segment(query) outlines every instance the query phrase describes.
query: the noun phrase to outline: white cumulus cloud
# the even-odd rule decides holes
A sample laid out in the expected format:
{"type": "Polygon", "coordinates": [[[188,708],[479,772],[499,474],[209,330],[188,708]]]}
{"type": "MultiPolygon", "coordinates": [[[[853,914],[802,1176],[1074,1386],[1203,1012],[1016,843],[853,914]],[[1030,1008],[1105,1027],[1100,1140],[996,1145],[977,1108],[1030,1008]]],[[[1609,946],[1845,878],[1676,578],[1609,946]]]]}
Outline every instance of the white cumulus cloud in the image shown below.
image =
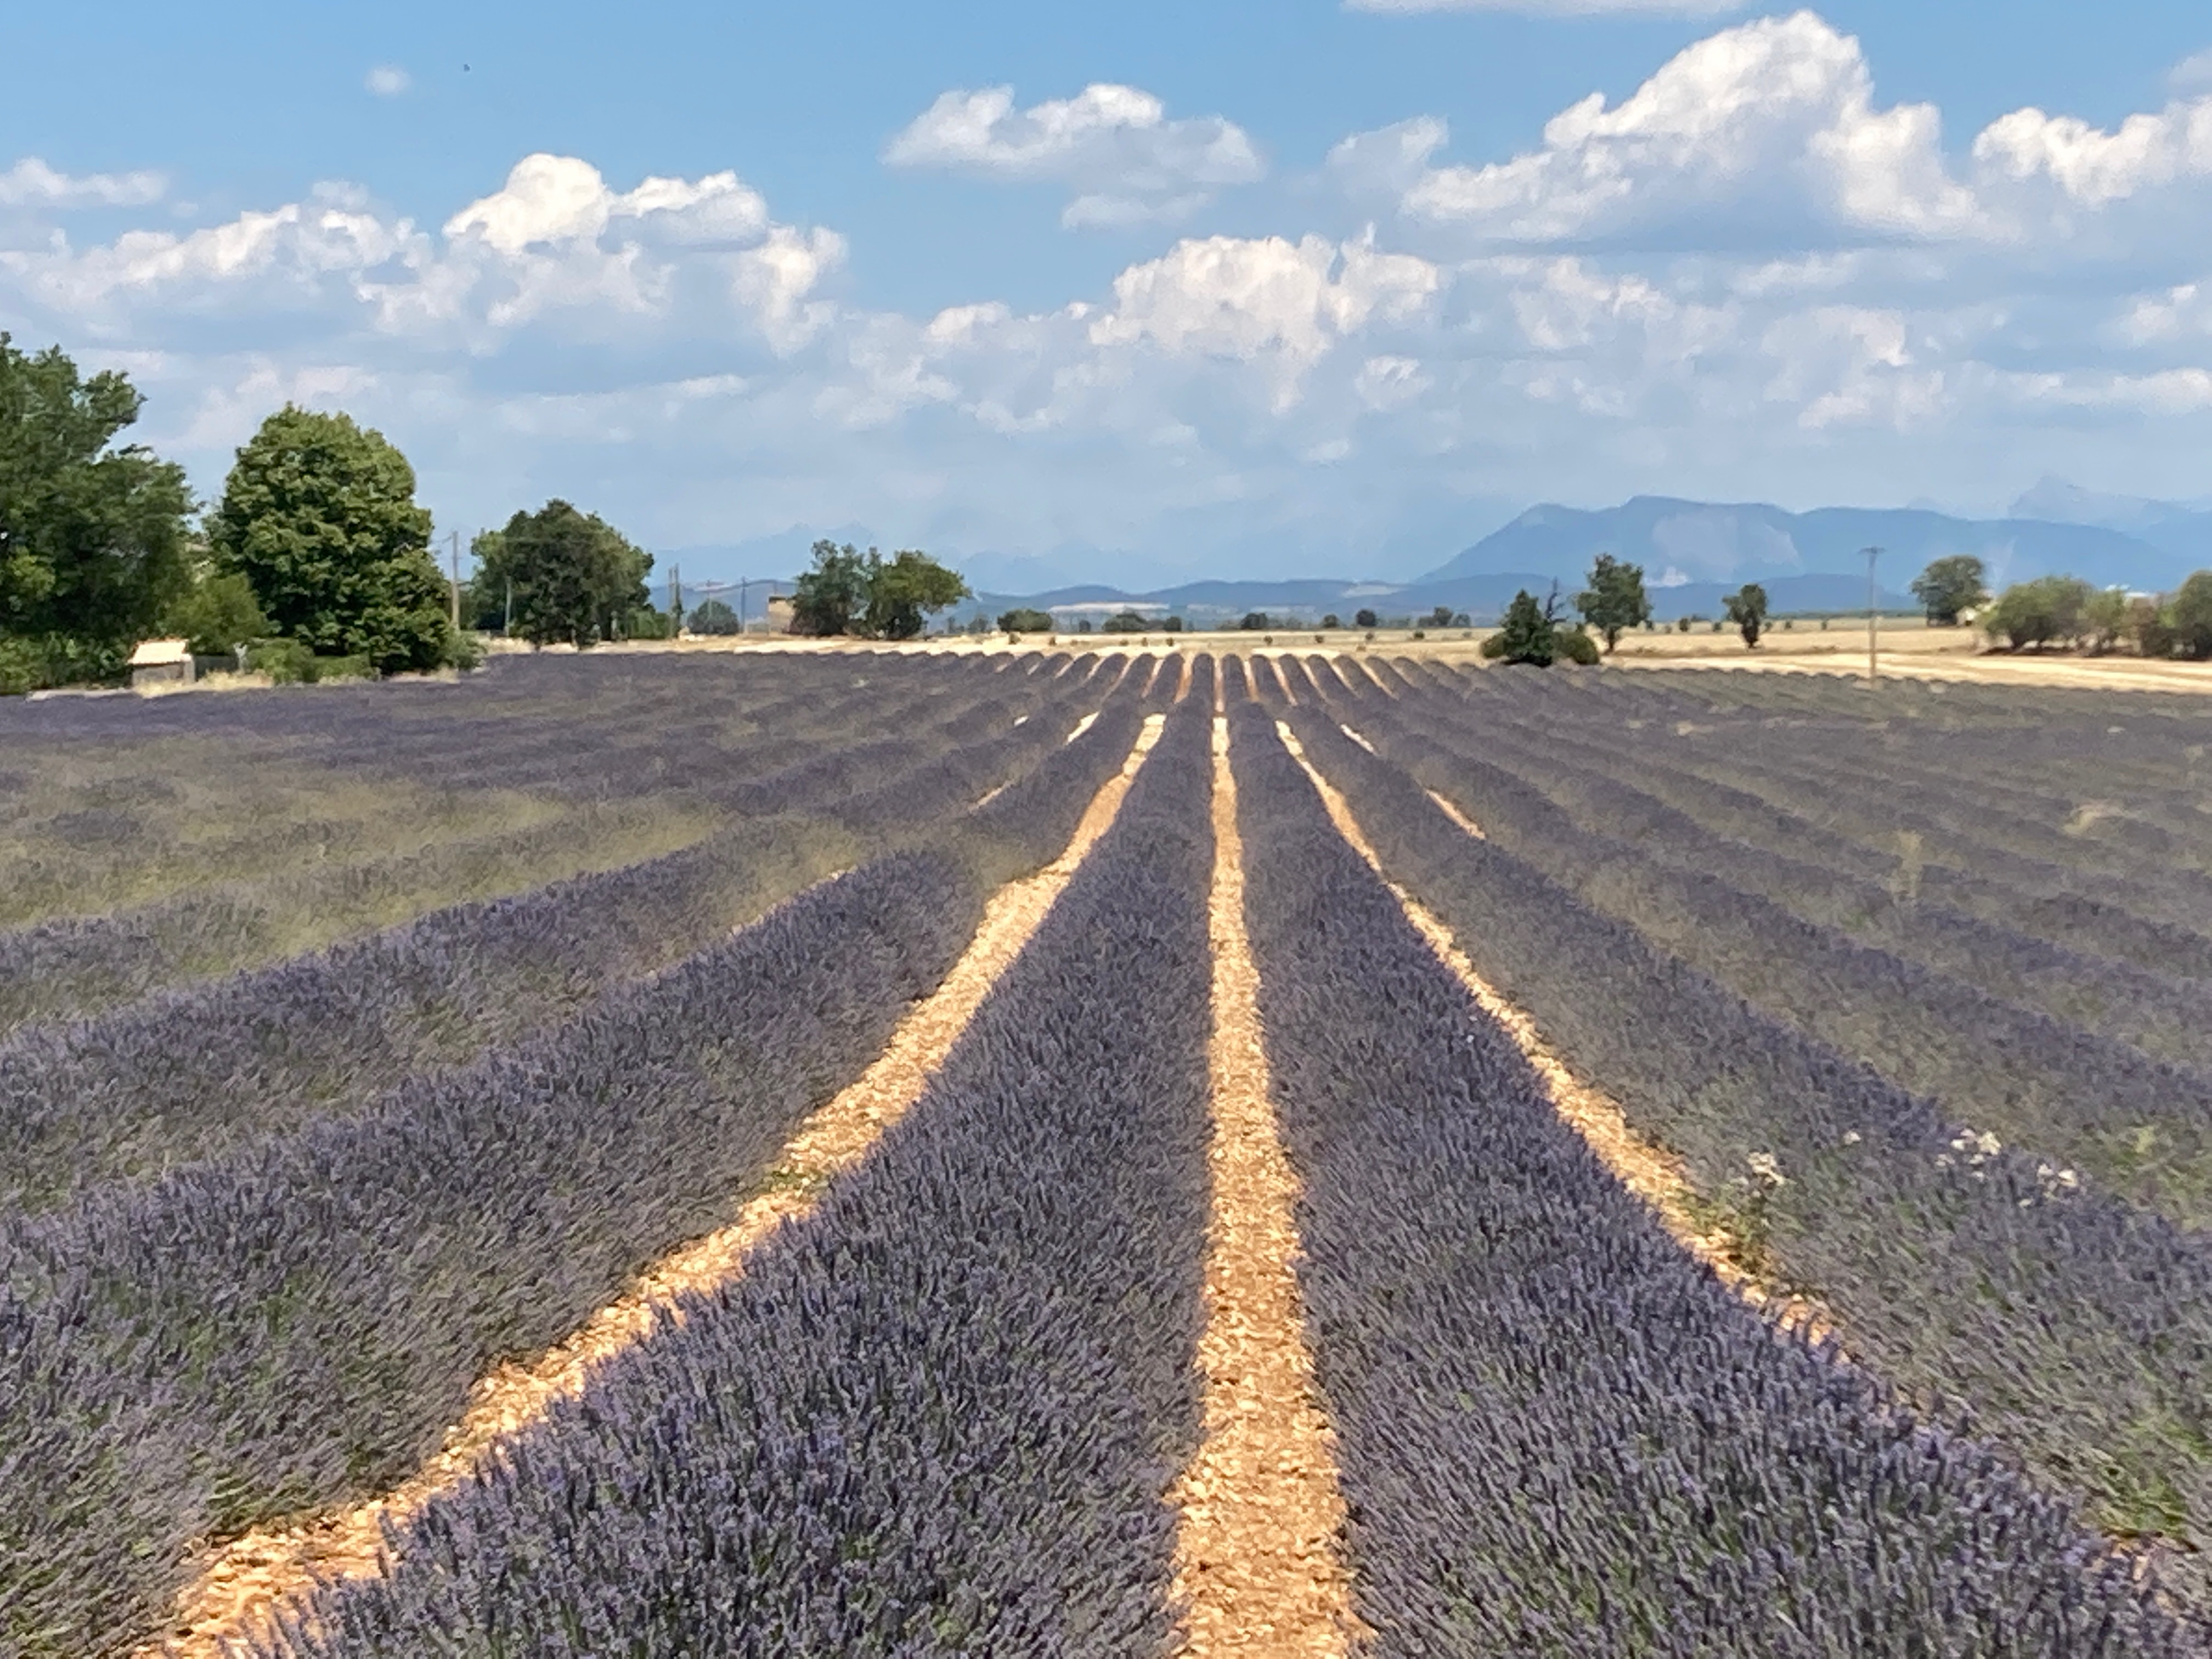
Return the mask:
{"type": "Polygon", "coordinates": [[[57,208],[141,206],[160,200],[167,191],[164,175],[152,171],[71,176],[61,173],[37,157],[22,159],[0,174],[0,206],[57,208]]]}
{"type": "Polygon", "coordinates": [[[1074,97],[1017,109],[1012,88],[947,91],[890,142],[883,158],[892,166],[951,170],[1012,180],[1045,180],[1066,185],[1076,192],[1061,216],[1068,227],[1109,227],[1182,218],[1209,204],[1220,188],[1254,182],[1264,175],[1265,166],[1254,143],[1241,128],[1218,116],[1170,119],[1161,100],[1134,88],[1099,82],[1074,97]]]}
{"type": "Polygon", "coordinates": [[[402,95],[410,89],[412,83],[411,75],[404,68],[397,65],[385,64],[372,68],[365,77],[364,87],[372,94],[379,97],[390,98],[402,95]]]}
{"type": "Polygon", "coordinates": [[[1925,104],[1876,108],[1870,73],[1857,43],[1808,11],[1727,29],[1684,50],[1617,106],[1595,93],[1547,123],[1542,147],[1497,164],[1428,169],[1406,191],[1406,206],[1418,216],[1463,227],[1489,240],[1535,244],[1670,236],[1689,223],[1706,240],[1771,240],[1838,227],[1861,233],[1931,234],[1968,231],[1978,215],[1972,191],[1947,174],[1938,112],[1925,104]]]}

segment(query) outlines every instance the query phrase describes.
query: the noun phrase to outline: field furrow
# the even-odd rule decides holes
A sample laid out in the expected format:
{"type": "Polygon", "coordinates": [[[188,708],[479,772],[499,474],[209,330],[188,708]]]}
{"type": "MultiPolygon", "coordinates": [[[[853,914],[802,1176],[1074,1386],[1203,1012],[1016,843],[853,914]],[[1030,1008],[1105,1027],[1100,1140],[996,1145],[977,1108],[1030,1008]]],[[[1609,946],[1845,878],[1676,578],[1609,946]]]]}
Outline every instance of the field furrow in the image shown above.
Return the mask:
{"type": "Polygon", "coordinates": [[[0,1429],[21,1478],[58,1495],[52,1508],[8,1517],[0,1599],[18,1641],[50,1628],[59,1652],[103,1632],[114,1646],[165,1615],[192,1542],[390,1486],[432,1452],[477,1378],[500,1358],[542,1351],[611,1297],[642,1264],[724,1221],[801,1118],[860,1073],[910,1000],[942,979],[1000,880],[1051,859],[1133,739],[1134,710],[1068,746],[931,848],[893,854],[811,890],[729,939],[535,1037],[404,1086],[356,1116],[321,1121],[137,1187],[107,1189],[0,1232],[0,1429]]]}
{"type": "Polygon", "coordinates": [[[1218,656],[1147,635],[1139,653],[853,647],[518,653],[453,682],[0,704],[0,1653],[30,1659],[794,1654],[1680,1656],[1680,1659],[2203,1659],[2212,1646],[2212,702],[2102,690],[1451,665],[1464,654],[1274,647],[1218,656]]]}
{"type": "Polygon", "coordinates": [[[1171,1637],[1170,1479],[1200,1427],[1195,1369],[1204,1237],[1208,958],[1203,897],[1212,861],[1206,816],[1208,721],[1197,707],[1176,714],[1109,830],[980,1011],[921,1100],[867,1158],[713,1294],[687,1300],[681,1323],[622,1355],[484,1474],[398,1534],[390,1574],[322,1592],[270,1649],[332,1656],[509,1647],[551,1656],[627,1647],[710,1654],[988,1651],[1043,1655],[1158,1654],[1171,1637]],[[517,1551],[536,1564],[526,1576],[507,1569],[517,1551]]]}
{"type": "Polygon", "coordinates": [[[1972,1141],[1922,1100],[1764,1014],[1494,844],[1467,836],[1406,773],[1350,740],[1327,715],[1301,706],[1285,715],[1307,752],[1344,794],[1389,871],[1442,918],[1482,975],[1533,1018],[1563,1059],[1622,1104],[1638,1133],[1680,1156],[1726,1231],[1747,1243],[1769,1285],[1826,1307],[1850,1350],[1910,1397],[1965,1402],[1985,1433],[2016,1449],[2050,1490],[2081,1495],[2095,1525],[2112,1534],[2171,1543],[2171,1573],[2188,1581],[2212,1521],[2212,1249],[2118,1198],[2063,1184],[2051,1168],[2013,1150],[1972,1141]]]}
{"type": "Polygon", "coordinates": [[[1468,997],[1351,845],[1256,707],[1236,711],[1261,997],[1285,1122],[1304,1180],[1304,1285],[1323,1389],[1340,1437],[1359,1609],[1376,1631],[1375,1651],[1810,1656],[1843,1651],[2185,1653],[2191,1643],[2060,1503],[2034,1494],[1989,1449],[1916,1421],[1859,1373],[1759,1318],[1676,1245],[1562,1121],[1516,1045],[1468,997]]]}

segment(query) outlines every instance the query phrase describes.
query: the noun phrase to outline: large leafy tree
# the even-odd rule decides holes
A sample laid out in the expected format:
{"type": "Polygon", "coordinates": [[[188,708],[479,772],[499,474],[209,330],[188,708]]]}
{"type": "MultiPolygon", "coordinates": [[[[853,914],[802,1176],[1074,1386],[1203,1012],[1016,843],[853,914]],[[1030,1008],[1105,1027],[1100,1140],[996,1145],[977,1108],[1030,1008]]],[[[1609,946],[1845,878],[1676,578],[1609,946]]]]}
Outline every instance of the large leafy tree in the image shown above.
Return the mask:
{"type": "Polygon", "coordinates": [[[1642,566],[1621,562],[1612,555],[1598,554],[1590,570],[1588,587],[1576,595],[1576,605],[1585,623],[1602,635],[1607,653],[1613,652],[1621,632],[1650,623],[1653,611],[1644,586],[1642,566]]]}
{"type": "Polygon", "coordinates": [[[0,331],[0,684],[29,684],[116,672],[187,582],[185,520],[193,505],[180,467],[158,460],[144,447],[114,441],[137,419],[143,401],[122,374],[108,370],[85,380],[58,347],[28,356],[0,331]]]}
{"type": "Polygon", "coordinates": [[[501,530],[477,539],[477,550],[483,563],[477,585],[504,597],[511,583],[514,633],[536,646],[564,641],[582,648],[619,635],[623,620],[650,602],[645,581],[653,564],[652,556],[595,514],[586,514],[564,500],[554,499],[535,513],[516,513],[501,530]]]}
{"type": "Polygon", "coordinates": [[[868,599],[864,615],[865,631],[872,637],[896,640],[912,638],[922,633],[928,615],[957,604],[970,593],[966,582],[955,572],[919,550],[900,550],[888,562],[878,561],[872,549],[868,599]]]}
{"type": "Polygon", "coordinates": [[[813,544],[813,567],[798,579],[793,597],[793,632],[821,636],[853,635],[869,638],[906,639],[921,634],[928,614],[951,605],[969,593],[960,575],[921,551],[902,550],[886,562],[872,547],[864,555],[854,546],[821,540],[813,544]]]}
{"type": "Polygon", "coordinates": [[[298,640],[318,655],[365,656],[380,673],[427,669],[452,659],[447,589],[428,549],[432,516],[415,501],[416,475],[403,454],[376,431],[361,427],[345,414],[312,411],[289,405],[269,418],[238,454],[220,506],[207,525],[210,545],[221,568],[244,576],[264,617],[280,636],[298,640]]]}
{"type": "Polygon", "coordinates": [[[2014,585],[1982,611],[1979,625],[1993,637],[2002,635],[2014,650],[2060,642],[2070,644],[2081,639],[2087,630],[2086,615],[2095,592],[2082,579],[2063,575],[2051,575],[2014,585]]]}
{"type": "Polygon", "coordinates": [[[793,592],[792,631],[804,635],[834,636],[856,633],[867,608],[869,590],[869,559],[849,544],[842,546],[825,539],[816,542],[811,549],[812,568],[797,579],[793,592]]]}
{"type": "Polygon", "coordinates": [[[1747,582],[1738,592],[1725,596],[1724,602],[1728,620],[1735,625],[1748,648],[1755,648],[1765,629],[1769,612],[1769,599],[1762,585],[1747,582]]]}
{"type": "Polygon", "coordinates": [[[1922,604],[1929,623],[1939,626],[1956,626],[1963,612],[1985,605],[1989,600],[1985,566],[1980,558],[1967,555],[1954,555],[1934,559],[1910,585],[1915,598],[1922,604]]]}

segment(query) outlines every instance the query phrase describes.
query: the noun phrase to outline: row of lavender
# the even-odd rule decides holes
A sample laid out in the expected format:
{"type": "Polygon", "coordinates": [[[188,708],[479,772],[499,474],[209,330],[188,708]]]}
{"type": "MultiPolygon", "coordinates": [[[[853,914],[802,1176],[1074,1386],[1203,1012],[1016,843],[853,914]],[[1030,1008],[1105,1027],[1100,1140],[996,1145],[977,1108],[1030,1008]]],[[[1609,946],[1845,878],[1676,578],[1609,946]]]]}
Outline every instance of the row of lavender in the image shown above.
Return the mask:
{"type": "MultiPolygon", "coordinates": [[[[1129,750],[1142,710],[1133,684],[1113,696],[1083,736],[1061,746],[1064,721],[1025,720],[1026,752],[1000,752],[1000,769],[1037,763],[981,807],[891,835],[888,806],[872,794],[843,804],[854,830],[914,842],[806,894],[653,978],[612,984],[568,1018],[456,1067],[428,1071],[276,1135],[249,1136],[158,1180],[91,1188],[55,1211],[0,1224],[0,1430],[9,1492],[38,1497],[0,1507],[0,1647],[52,1654],[124,1650],[150,1632],[172,1601],[195,1540],[373,1491],[421,1461],[494,1360],[543,1348],[612,1296],[641,1263],[728,1217],[800,1117],[872,1060],[908,1001],[934,984],[965,941],[992,885],[1057,852],[1097,786],[1129,750]]],[[[570,891],[520,925],[514,959],[529,963],[599,908],[570,891]]],[[[908,798],[928,801],[941,763],[964,791],[975,782],[972,757],[916,768],[908,798]]],[[[651,899],[665,872],[647,872],[635,897],[651,899]]]]}
{"type": "Polygon", "coordinates": [[[1285,1133],[1301,1176],[1302,1283],[1323,1394],[1337,1431],[1362,1613],[1376,1632],[1376,1652],[1819,1656],[1844,1653],[2179,1655],[2195,1647],[2062,1504],[2032,1492],[1990,1448],[1915,1419],[1835,1354],[1774,1330],[1680,1249],[1562,1122],[1514,1043],[1480,1011],[1410,926],[1390,893],[1331,826],[1318,796],[1254,704],[1231,712],[1263,1014],[1285,1133]]]}
{"type": "Polygon", "coordinates": [[[1759,1006],[1915,1092],[1936,1097],[1951,1119],[2029,1149],[2192,1226],[2212,1218],[2212,986],[2070,950],[1929,901],[1901,902],[1876,883],[1719,836],[1536,730],[1502,722],[1472,730],[1461,698],[1339,699],[1339,708],[1389,755],[1474,818],[1495,842],[1759,1006]],[[1840,915],[1840,927],[1806,914],[1817,908],[1840,915]]]}
{"type": "MultiPolygon", "coordinates": [[[[1832,1310],[1853,1353],[1912,1398],[1964,1403],[1983,1431],[2014,1449],[2048,1489],[2083,1496],[2101,1528],[2160,1545],[2174,1581],[2202,1599],[2199,1547],[2212,1528],[2212,1247],[2162,1217],[2098,1188],[2069,1184],[2035,1154],[1971,1138],[1936,1104],[1767,1013],[1496,842],[1469,836],[1402,768],[1346,736],[1332,711],[1308,699],[1282,713],[1341,787],[1389,867],[1449,924],[1480,971],[1531,1015],[1571,1066],[1618,1099],[1639,1133],[1682,1154],[1698,1189],[1717,1206],[1771,1279],[1814,1295],[1832,1310]]],[[[1362,705],[1377,734],[1354,727],[1380,749],[1395,741],[1376,705],[1362,705]]]]}
{"type": "Polygon", "coordinates": [[[88,1182],[144,1174],[359,1106],[406,1078],[574,1013],[615,985],[670,964],[811,883],[950,821],[982,793],[1036,762],[1107,692],[1084,673],[1023,699],[1002,693],[956,720],[959,736],[918,738],[914,753],[878,763],[872,789],[849,795],[836,750],[784,783],[781,812],[739,821],[698,846],[655,860],[489,902],[452,906],[400,927],[270,968],[140,1000],[93,1020],[37,1026],[0,1046],[0,1209],[56,1204],[88,1182]]]}
{"type": "MultiPolygon", "coordinates": [[[[1560,710],[1538,730],[1486,699],[1447,704],[1454,724],[1497,738],[1480,751],[1546,791],[1588,824],[1638,841],[1661,857],[1705,834],[1698,857],[1724,851],[1731,878],[1812,919],[1936,967],[2002,975],[2003,993],[2097,1030],[2103,1016],[2138,1022],[2110,1032],[2193,1064],[2212,1050],[2191,1033],[2202,1017],[2173,998],[2203,999],[2212,969],[2212,938],[2140,915],[2146,908],[2172,914],[2157,891],[2169,865],[2118,886],[2132,909],[2110,909],[2083,896],[2062,912],[2053,896],[2113,827],[2138,824],[2157,810],[2142,793],[2130,797],[2124,817],[2087,817],[2061,844],[2074,863],[2031,865],[2025,884],[1984,873],[2008,862],[1972,841],[1939,840],[1883,821],[1891,804],[1994,793],[1987,777],[1901,778],[1878,786],[1847,781],[1841,796],[1829,800],[1825,730],[1812,778],[1777,777],[1764,797],[1742,787],[1758,780],[1745,769],[1764,743],[1792,752],[1809,748],[1804,731],[1729,730],[1717,744],[1687,738],[1688,753],[1653,752],[1668,737],[1647,735],[1649,720],[1630,726],[1613,708],[1560,710]],[[2124,994],[2113,998],[2091,981],[2117,972],[2124,994]],[[1840,832],[1837,823],[1847,805],[1861,830],[1860,839],[1840,832]]],[[[2080,815],[2059,793],[2057,811],[2080,815]]]]}
{"type": "Polygon", "coordinates": [[[2203,701],[2151,721],[2127,698],[2074,692],[2065,706],[1958,725],[1887,718],[1887,701],[1856,710],[1850,685],[1818,679],[1824,712],[1776,719],[1715,708],[1668,677],[1608,677],[1594,686],[1540,685],[1514,677],[1449,677],[1474,728],[1531,729],[1565,756],[1595,749],[1660,797],[1729,834],[1820,858],[2003,924],[2164,972],[2180,963],[2192,977],[2212,976],[2211,819],[2201,810],[2212,779],[2203,763],[2212,726],[2203,701]],[[2021,755],[2056,755],[2025,771],[2033,786],[2008,788],[2021,755]],[[2106,747],[2124,742],[2137,751],[2124,764],[2106,747]]]}
{"type": "MultiPolygon", "coordinates": [[[[396,1538],[398,1567],[385,1579],[326,1589],[263,1650],[328,1656],[432,1651],[955,1652],[1155,1654],[1171,1650],[1170,1481],[1197,1432],[1193,1369],[1204,1218],[1204,703],[1179,713],[1113,830],[908,1121],[738,1281],[600,1375],[589,1391],[396,1538]]],[[[1254,939],[1279,1103],[1304,1185],[1302,1281],[1350,1502],[1359,1604],[1381,1653],[2183,1655],[2196,1643],[2074,1520],[1971,1438],[1918,1424],[1861,1374],[1759,1321],[1681,1255],[1555,1118],[1513,1046],[1468,1002],[1349,848],[1232,676],[1232,714],[1254,939]]]]}
{"type": "MultiPolygon", "coordinates": [[[[106,1006],[253,959],[289,916],[306,910],[368,908],[380,895],[495,884],[501,869],[532,866],[545,848],[581,827],[565,817],[545,826],[480,842],[433,845],[365,862],[295,864],[264,879],[189,890],[117,914],[57,920],[0,934],[0,1031],[27,1021],[106,1006]]],[[[709,816],[813,815],[857,793],[874,797],[874,818],[888,815],[886,788],[930,761],[939,762],[931,787],[947,801],[972,777],[992,787],[999,750],[970,752],[1018,720],[1081,706],[1097,663],[1035,663],[1010,672],[963,671],[937,684],[931,697],[909,699],[902,685],[850,687],[788,713],[789,728],[750,744],[748,752],[695,757],[685,798],[709,816]]],[[[561,733],[558,753],[534,762],[529,784],[563,799],[593,792],[635,744],[611,723],[591,721],[561,733]]],[[[499,729],[471,734],[461,727],[418,752],[453,757],[480,769],[490,763],[499,729]]],[[[332,740],[338,765],[351,764],[356,744],[386,724],[374,705],[351,696],[342,700],[356,725],[332,740]]],[[[726,708],[702,687],[684,730],[695,736],[726,708]]]]}
{"type": "Polygon", "coordinates": [[[1058,669],[1066,657],[929,657],[877,653],[736,653],[725,656],[610,655],[502,658],[455,684],[384,684],[158,699],[79,700],[0,706],[0,739],[13,767],[91,746],[182,742],[247,757],[295,757],[357,774],[453,789],[548,788],[611,799],[713,787],[716,781],[763,774],[805,757],[818,740],[809,726],[832,702],[851,710],[898,702],[925,726],[942,718],[938,707],[975,694],[981,686],[1058,669]],[[588,765],[579,765],[577,731],[592,731],[588,765]]]}
{"type": "Polygon", "coordinates": [[[1105,1655],[1168,1650],[1173,1519],[1162,1498],[1199,1432],[1196,1372],[1206,1216],[1209,697],[1204,684],[1171,717],[1116,819],[910,1115],[809,1218],[780,1233],[732,1285],[688,1304],[688,1319],[603,1369],[586,1394],[515,1443],[497,1466],[434,1506],[397,1538],[398,1567],[386,1578],[327,1590],[264,1651],[337,1656],[444,1651],[1105,1655]]]}
{"type": "MultiPolygon", "coordinates": [[[[2207,826],[2194,809],[2206,780],[2207,707],[2194,693],[2112,692],[2019,684],[1978,686],[1906,679],[1888,681],[1870,696],[1848,677],[1827,675],[1778,678],[1689,671],[1635,689],[1638,696],[1662,699],[1698,723],[1820,730],[1838,759],[1883,771],[1903,757],[1934,781],[1967,774],[1994,798],[2034,818],[2050,813],[2053,802],[2113,789],[2143,812],[2142,821],[2203,848],[2207,826]]],[[[2139,827],[2123,824],[2106,832],[2124,841],[2143,835],[2139,827]]]]}

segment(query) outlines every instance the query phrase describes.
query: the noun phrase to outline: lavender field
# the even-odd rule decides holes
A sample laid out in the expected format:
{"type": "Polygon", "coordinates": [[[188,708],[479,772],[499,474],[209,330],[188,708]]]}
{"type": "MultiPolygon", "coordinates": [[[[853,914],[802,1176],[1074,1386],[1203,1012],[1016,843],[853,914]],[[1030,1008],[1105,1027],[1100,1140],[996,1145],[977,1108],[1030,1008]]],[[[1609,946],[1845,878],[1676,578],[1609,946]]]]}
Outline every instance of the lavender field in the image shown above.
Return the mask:
{"type": "Polygon", "coordinates": [[[1478,670],[1367,657],[879,653],[509,659],[463,681],[0,706],[0,1655],[1113,1654],[2186,1656],[2212,1642],[2212,714],[2160,695],[1672,672],[1478,670]]]}

